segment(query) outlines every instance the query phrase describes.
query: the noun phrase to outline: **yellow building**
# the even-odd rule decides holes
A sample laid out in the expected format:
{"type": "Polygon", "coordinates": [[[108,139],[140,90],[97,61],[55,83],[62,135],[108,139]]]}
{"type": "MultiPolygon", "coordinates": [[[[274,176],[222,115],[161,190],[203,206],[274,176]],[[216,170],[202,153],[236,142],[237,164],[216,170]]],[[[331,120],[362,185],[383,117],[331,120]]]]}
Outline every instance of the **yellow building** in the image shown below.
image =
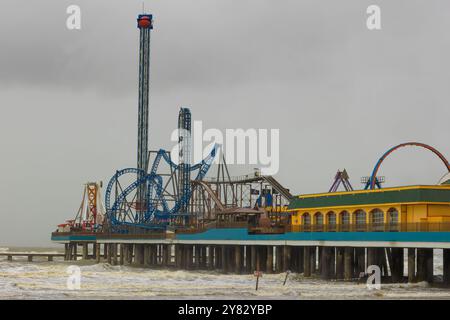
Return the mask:
{"type": "Polygon", "coordinates": [[[421,185],[367,190],[301,195],[291,201],[287,211],[292,212],[291,221],[294,230],[303,231],[394,231],[432,231],[450,229],[450,185],[425,186],[421,185]]]}

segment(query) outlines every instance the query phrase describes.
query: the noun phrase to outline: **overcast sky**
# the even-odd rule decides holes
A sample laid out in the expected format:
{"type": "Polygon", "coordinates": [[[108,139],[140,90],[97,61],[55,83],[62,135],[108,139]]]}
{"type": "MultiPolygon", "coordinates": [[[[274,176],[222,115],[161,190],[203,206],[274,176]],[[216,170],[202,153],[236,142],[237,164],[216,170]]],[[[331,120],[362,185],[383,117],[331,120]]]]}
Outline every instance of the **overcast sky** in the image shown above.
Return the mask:
{"type": "MultiPolygon", "coordinates": [[[[348,1],[176,0],[145,1],[145,8],[154,14],[151,49],[150,149],[171,148],[170,134],[176,125],[179,106],[191,107],[194,120],[202,120],[205,128],[280,128],[281,169],[275,177],[295,194],[327,191],[337,169],[347,168],[355,188],[361,188],[360,177],[369,175],[377,159],[390,147],[402,142],[414,140],[430,144],[449,157],[450,75],[450,1],[348,1]],[[371,3],[381,6],[381,31],[369,31],[366,27],[366,9],[371,3]]],[[[66,219],[74,217],[80,203],[83,183],[90,181],[108,181],[117,169],[136,165],[138,40],[139,33],[136,27],[136,15],[141,11],[142,1],[32,1],[2,0],[0,6],[0,144],[1,148],[0,205],[0,245],[50,245],[50,232],[66,219]],[[73,31],[66,29],[66,8],[71,4],[80,5],[82,12],[82,29],[73,31]]],[[[386,186],[413,184],[435,184],[446,171],[442,163],[428,151],[406,148],[387,158],[379,174],[386,176],[386,186]]],[[[233,171],[241,174],[242,167],[233,171]]]]}

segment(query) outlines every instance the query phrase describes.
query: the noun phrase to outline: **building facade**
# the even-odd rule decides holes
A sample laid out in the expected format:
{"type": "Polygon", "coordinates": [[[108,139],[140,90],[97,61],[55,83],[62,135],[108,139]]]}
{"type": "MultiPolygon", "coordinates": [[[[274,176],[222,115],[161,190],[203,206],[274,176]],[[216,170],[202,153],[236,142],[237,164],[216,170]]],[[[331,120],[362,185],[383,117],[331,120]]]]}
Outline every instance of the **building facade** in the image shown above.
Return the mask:
{"type": "Polygon", "coordinates": [[[303,195],[297,197],[289,204],[288,211],[292,212],[291,222],[293,231],[447,231],[446,227],[450,230],[450,185],[426,186],[411,186],[377,189],[303,195]]]}

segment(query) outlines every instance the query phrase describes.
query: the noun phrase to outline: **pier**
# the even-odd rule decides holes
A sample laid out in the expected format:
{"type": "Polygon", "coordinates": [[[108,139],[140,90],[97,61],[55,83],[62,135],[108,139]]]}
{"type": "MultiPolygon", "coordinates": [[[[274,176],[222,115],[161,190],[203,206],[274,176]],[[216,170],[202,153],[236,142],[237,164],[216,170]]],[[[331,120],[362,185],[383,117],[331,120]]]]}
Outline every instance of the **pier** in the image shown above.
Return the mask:
{"type": "Polygon", "coordinates": [[[443,249],[443,282],[446,286],[450,285],[450,232],[425,233],[403,232],[380,233],[366,232],[366,241],[354,241],[352,233],[347,233],[346,237],[339,233],[324,232],[320,235],[321,240],[308,240],[313,236],[317,237],[317,233],[296,232],[279,235],[249,235],[247,229],[228,228],[230,229],[212,229],[203,233],[183,233],[159,239],[127,236],[121,239],[109,239],[101,236],[95,242],[89,241],[83,242],[70,240],[71,235],[65,235],[63,240],[56,232],[53,239],[64,244],[66,250],[64,256],[65,260],[74,260],[74,254],[79,247],[83,259],[93,259],[97,262],[107,262],[113,265],[127,265],[145,268],[174,268],[182,270],[209,270],[229,274],[253,274],[256,270],[268,273],[282,273],[288,271],[301,274],[305,277],[319,277],[324,280],[343,281],[353,281],[366,277],[368,265],[376,265],[381,269],[382,282],[400,283],[405,282],[411,283],[425,281],[433,283],[434,279],[433,268],[433,249],[443,249]],[[383,237],[388,237],[390,241],[378,241],[383,237]],[[406,260],[407,267],[403,268],[406,260]]]}
{"type": "MultiPolygon", "coordinates": [[[[15,257],[27,257],[28,262],[32,262],[35,257],[46,257],[48,262],[49,261],[54,261],[55,256],[56,257],[65,258],[67,254],[61,253],[33,253],[13,252],[2,252],[1,254],[0,252],[0,256],[7,257],[8,262],[9,261],[13,261],[14,256],[15,257]]],[[[74,259],[82,256],[80,255],[76,255],[78,256],[72,256],[73,260],[74,259]]]]}

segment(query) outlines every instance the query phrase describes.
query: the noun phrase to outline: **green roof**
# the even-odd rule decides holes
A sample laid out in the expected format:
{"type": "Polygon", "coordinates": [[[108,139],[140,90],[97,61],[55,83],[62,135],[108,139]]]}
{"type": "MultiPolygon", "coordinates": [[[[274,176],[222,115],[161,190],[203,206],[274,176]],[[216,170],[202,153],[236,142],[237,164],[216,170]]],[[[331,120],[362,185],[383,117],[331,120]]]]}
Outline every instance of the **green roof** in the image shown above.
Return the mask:
{"type": "Polygon", "coordinates": [[[364,192],[359,191],[355,192],[343,192],[332,194],[334,193],[303,196],[295,197],[289,204],[288,209],[296,210],[294,209],[329,207],[341,206],[364,205],[391,203],[436,202],[446,202],[450,204],[450,188],[441,188],[437,187],[432,189],[423,187],[416,187],[418,188],[404,189],[391,189],[372,191],[371,189],[364,192]]]}

